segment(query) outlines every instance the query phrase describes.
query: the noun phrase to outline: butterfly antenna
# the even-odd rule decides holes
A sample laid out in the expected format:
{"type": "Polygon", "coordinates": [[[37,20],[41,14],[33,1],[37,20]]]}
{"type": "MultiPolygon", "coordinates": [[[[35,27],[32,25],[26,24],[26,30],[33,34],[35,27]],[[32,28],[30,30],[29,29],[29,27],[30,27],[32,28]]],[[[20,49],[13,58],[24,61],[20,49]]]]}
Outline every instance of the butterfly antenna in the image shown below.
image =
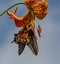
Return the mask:
{"type": "Polygon", "coordinates": [[[11,42],[9,43],[12,43],[14,42],[14,40],[11,42]]]}

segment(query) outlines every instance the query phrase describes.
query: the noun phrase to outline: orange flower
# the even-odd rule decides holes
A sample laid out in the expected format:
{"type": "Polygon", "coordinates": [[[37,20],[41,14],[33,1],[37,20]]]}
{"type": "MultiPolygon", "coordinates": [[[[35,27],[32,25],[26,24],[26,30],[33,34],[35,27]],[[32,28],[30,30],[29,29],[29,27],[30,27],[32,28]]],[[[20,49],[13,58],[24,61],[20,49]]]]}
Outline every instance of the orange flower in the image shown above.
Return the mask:
{"type": "MultiPolygon", "coordinates": [[[[34,29],[36,22],[34,22],[35,18],[35,16],[39,19],[41,20],[42,19],[46,16],[47,12],[48,4],[45,0],[24,0],[28,9],[27,13],[23,16],[19,18],[19,17],[16,16],[16,12],[18,8],[18,7],[15,8],[13,12],[8,11],[7,13],[10,17],[12,20],[13,18],[16,26],[22,28],[20,27],[25,27],[26,25],[28,31],[30,28],[28,28],[29,26],[30,25],[34,33],[35,33],[35,27],[34,29]],[[37,2],[38,2],[38,3],[37,4],[37,2]]],[[[37,25],[38,29],[37,27],[38,34],[41,33],[41,28],[39,28],[39,25],[37,25]]]]}
{"type": "Polygon", "coordinates": [[[47,15],[47,13],[48,3],[44,0],[24,0],[28,9],[32,10],[36,17],[41,20],[42,19],[47,15]]]}

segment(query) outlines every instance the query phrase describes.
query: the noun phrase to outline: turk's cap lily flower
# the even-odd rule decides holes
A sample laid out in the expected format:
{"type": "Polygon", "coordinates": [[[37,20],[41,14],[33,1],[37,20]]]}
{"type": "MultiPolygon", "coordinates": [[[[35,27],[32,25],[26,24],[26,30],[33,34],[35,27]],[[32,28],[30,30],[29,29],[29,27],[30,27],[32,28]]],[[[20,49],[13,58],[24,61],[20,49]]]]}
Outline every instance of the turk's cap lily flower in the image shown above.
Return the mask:
{"type": "Polygon", "coordinates": [[[32,10],[36,17],[41,20],[42,19],[47,15],[47,14],[48,2],[47,4],[46,0],[25,0],[26,5],[28,9],[32,10]],[[38,2],[40,3],[37,3],[38,2]]]}

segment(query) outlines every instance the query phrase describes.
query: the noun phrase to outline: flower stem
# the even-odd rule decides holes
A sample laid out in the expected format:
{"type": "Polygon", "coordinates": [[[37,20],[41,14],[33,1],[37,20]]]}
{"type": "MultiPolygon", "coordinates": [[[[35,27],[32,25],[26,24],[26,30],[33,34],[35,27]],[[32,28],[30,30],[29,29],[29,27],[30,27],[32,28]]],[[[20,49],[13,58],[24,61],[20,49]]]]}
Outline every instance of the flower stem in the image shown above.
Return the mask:
{"type": "Polygon", "coordinates": [[[10,9],[17,5],[22,4],[26,5],[25,4],[24,2],[18,2],[12,5],[6,9],[1,13],[0,12],[0,17],[6,12],[10,9]]]}

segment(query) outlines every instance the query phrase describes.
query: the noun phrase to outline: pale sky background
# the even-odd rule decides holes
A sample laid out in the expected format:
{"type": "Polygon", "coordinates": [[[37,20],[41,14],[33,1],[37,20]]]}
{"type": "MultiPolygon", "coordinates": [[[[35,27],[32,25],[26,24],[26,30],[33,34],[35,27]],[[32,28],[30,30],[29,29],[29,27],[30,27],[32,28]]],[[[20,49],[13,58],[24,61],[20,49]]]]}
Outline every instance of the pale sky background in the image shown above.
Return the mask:
{"type": "MultiPolygon", "coordinates": [[[[0,64],[60,64],[60,11],[59,13],[60,9],[60,0],[47,0],[49,4],[48,10],[48,14],[47,15],[43,20],[39,20],[36,18],[37,23],[39,23],[42,29],[41,38],[38,38],[38,41],[37,41],[39,49],[39,52],[37,56],[33,55],[29,48],[26,46],[25,49],[21,55],[19,56],[17,52],[18,52],[18,46],[14,43],[11,44],[10,42],[12,41],[14,37],[14,33],[18,32],[19,30],[20,29],[16,27],[13,21],[14,20],[11,20],[7,14],[5,14],[1,17],[0,18],[0,64]]],[[[16,2],[20,2],[24,0],[0,0],[0,12],[4,11],[5,9],[11,5],[16,2]]],[[[26,10],[26,7],[24,5],[22,6],[23,5],[19,6],[21,5],[18,6],[19,8],[17,12],[17,16],[19,17],[25,14],[26,10]]],[[[12,8],[11,10],[13,10],[12,8]]]]}

